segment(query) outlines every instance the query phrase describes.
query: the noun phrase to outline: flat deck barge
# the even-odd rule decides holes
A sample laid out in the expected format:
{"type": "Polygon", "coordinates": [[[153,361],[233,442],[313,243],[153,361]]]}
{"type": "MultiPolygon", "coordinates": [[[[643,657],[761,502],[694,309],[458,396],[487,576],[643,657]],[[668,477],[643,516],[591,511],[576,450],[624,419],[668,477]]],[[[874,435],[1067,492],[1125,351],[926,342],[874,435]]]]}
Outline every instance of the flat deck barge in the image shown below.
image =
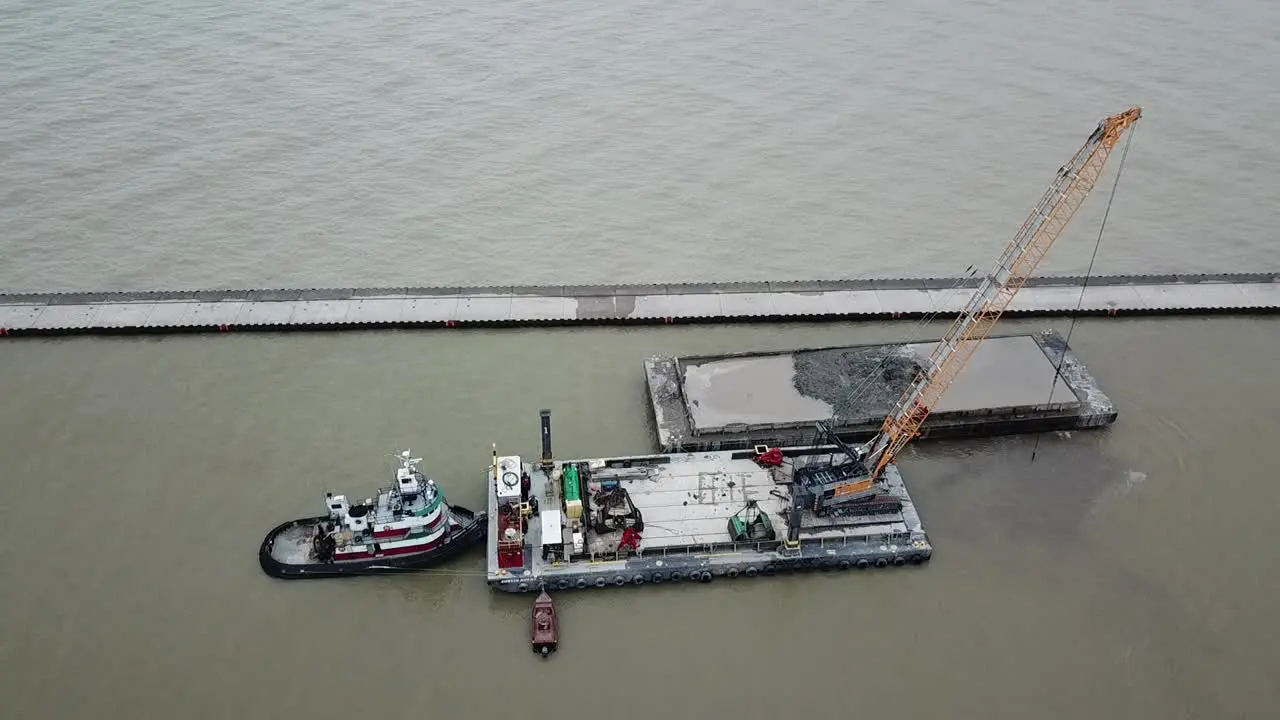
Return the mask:
{"type": "MultiPolygon", "coordinates": [[[[92,334],[372,329],[376,328],[491,327],[801,321],[914,318],[960,313],[979,277],[735,283],[581,286],[425,287],[0,294],[0,336],[92,334]]],[[[1155,315],[1234,313],[1273,313],[1280,309],[1280,273],[1203,275],[1148,275],[1030,278],[1004,314],[1008,316],[1155,315]]]]}
{"type": "MultiPolygon", "coordinates": [[[[840,438],[854,443],[870,438],[880,429],[881,423],[935,345],[937,339],[912,343],[861,345],[684,357],[656,356],[645,361],[645,372],[660,452],[692,452],[800,445],[811,439],[816,421],[830,422],[840,438]]],[[[1117,409],[1079,358],[1056,331],[1048,330],[1035,334],[990,336],[984,341],[921,428],[921,438],[941,439],[1105,427],[1117,419],[1117,409]]]]}
{"type": "Polygon", "coordinates": [[[550,412],[543,411],[543,457],[532,463],[517,455],[494,456],[488,484],[489,522],[486,580],[492,588],[507,592],[601,588],[675,582],[709,582],[715,578],[753,577],[781,572],[902,566],[927,562],[933,549],[915,506],[895,466],[889,465],[885,474],[887,491],[899,501],[896,511],[853,517],[819,517],[806,510],[799,513],[797,541],[788,542],[792,517],[791,480],[795,463],[830,457],[832,448],[788,448],[784,464],[772,468],[756,463],[754,451],[728,451],[555,461],[550,458],[550,412]]]}

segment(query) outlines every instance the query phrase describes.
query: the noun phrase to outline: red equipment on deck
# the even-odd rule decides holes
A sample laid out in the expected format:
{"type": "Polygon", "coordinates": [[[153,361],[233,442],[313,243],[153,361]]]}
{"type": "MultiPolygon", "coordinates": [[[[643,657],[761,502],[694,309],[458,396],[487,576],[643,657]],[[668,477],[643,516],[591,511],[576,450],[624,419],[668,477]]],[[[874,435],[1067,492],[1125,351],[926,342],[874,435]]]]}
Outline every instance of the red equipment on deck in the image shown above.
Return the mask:
{"type": "Polygon", "coordinates": [[[780,448],[773,448],[757,455],[754,459],[755,462],[763,467],[775,467],[783,465],[784,461],[784,457],[780,448]]]}
{"type": "Polygon", "coordinates": [[[620,553],[624,548],[638,552],[640,547],[641,535],[634,527],[628,527],[623,532],[617,549],[620,553]]]}

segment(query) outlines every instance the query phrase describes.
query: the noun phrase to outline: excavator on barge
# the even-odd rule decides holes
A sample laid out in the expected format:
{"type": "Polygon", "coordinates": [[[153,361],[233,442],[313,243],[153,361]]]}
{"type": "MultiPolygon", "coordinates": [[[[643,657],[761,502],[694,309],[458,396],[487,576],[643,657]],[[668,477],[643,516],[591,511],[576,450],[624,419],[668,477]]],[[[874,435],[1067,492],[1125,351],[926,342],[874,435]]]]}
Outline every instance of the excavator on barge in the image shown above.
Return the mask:
{"type": "Polygon", "coordinates": [[[1142,107],[1135,107],[1102,120],[1070,161],[1059,170],[1047,190],[966,305],[915,376],[884,421],[878,434],[863,445],[852,447],[839,439],[826,423],[818,423],[814,445],[833,446],[833,453],[815,456],[794,468],[788,544],[798,544],[802,511],[806,508],[818,516],[855,517],[897,512],[902,502],[884,487],[884,471],[919,432],[920,427],[1038,265],[1093,188],[1120,137],[1142,117],[1142,107]]]}
{"type": "Polygon", "coordinates": [[[818,424],[818,438],[810,447],[757,447],[754,452],[735,450],[554,460],[551,453],[550,410],[542,411],[542,456],[540,462],[527,462],[518,455],[498,456],[496,446],[489,476],[489,532],[486,580],[491,587],[507,593],[613,587],[745,577],[817,569],[888,567],[924,563],[932,557],[932,545],[895,460],[909,443],[1094,186],[1119,138],[1142,117],[1140,107],[1103,119],[1070,161],[1061,167],[1023,226],[962,308],[938,310],[959,315],[927,359],[913,358],[912,380],[886,416],[877,435],[865,444],[846,443],[826,424],[818,424]]]}

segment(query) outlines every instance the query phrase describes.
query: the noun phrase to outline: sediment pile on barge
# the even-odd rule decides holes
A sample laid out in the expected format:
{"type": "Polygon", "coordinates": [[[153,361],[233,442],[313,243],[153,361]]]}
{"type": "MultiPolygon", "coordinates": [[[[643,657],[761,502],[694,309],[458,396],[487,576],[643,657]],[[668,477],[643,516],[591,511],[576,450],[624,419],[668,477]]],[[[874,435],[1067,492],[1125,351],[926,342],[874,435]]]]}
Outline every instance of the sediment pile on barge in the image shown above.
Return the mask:
{"type": "MultiPolygon", "coordinates": [[[[879,431],[883,420],[933,350],[937,341],[812,348],[795,350],[678,357],[654,356],[643,363],[660,452],[705,451],[796,445],[806,441],[817,421],[830,422],[840,437],[849,441],[866,440],[879,431]]],[[[920,439],[944,439],[1105,427],[1118,418],[1115,406],[1059,332],[1048,330],[1038,333],[988,337],[922,426],[920,439]]]]}

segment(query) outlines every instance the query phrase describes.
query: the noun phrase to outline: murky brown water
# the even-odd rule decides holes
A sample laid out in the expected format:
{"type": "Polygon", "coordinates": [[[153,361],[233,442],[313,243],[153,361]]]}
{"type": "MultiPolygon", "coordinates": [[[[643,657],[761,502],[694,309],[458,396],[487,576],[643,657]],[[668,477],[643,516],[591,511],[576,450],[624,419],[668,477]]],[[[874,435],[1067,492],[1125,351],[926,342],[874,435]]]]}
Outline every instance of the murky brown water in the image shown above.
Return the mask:
{"type": "MultiPolygon", "coordinates": [[[[973,262],[986,269],[1052,177],[1105,115],[1145,105],[1096,272],[1239,272],[1273,257],[1280,148],[1276,141],[1279,3],[1269,0],[1172,3],[1165,0],[1080,0],[1044,5],[1023,0],[896,2],[600,0],[499,1],[167,0],[6,0],[0,11],[0,290],[47,290],[567,283],[654,282],[848,277],[953,276],[973,262]]],[[[1105,202],[1087,202],[1042,271],[1084,273],[1105,202]]]]}
{"type": "MultiPolygon", "coordinates": [[[[479,506],[488,450],[538,452],[538,408],[552,407],[559,457],[650,450],[641,361],[652,352],[708,352],[902,339],[907,324],[559,331],[427,332],[9,341],[0,344],[0,452],[4,476],[0,533],[0,692],[6,718],[155,717],[549,717],[578,707],[588,715],[763,718],[891,714],[895,717],[1270,717],[1280,697],[1274,679],[1280,666],[1274,611],[1280,588],[1272,525],[1280,495],[1268,446],[1280,432],[1280,393],[1264,380],[1280,362],[1280,324],[1273,319],[1081,321],[1072,342],[1118,405],[1121,419],[1108,431],[1044,437],[1033,463],[1031,438],[920,445],[901,461],[938,551],[932,563],[919,571],[811,575],[561,595],[562,651],[544,664],[527,651],[528,597],[500,596],[486,589],[479,552],[458,562],[456,574],[289,583],[263,577],[254,557],[262,534],[280,519],[317,512],[324,489],[360,491],[384,480],[391,450],[408,444],[457,502],[479,506]]],[[[1039,329],[1046,323],[1008,322],[1006,331],[1039,329]]]]}
{"type": "MultiPolygon", "coordinates": [[[[386,479],[387,453],[409,444],[457,502],[479,505],[489,447],[538,452],[538,408],[553,407],[557,455],[604,455],[652,449],[640,362],[651,352],[717,352],[904,339],[899,325],[23,340],[0,345],[0,718],[644,717],[1271,718],[1280,699],[1274,518],[1280,494],[1269,446],[1280,433],[1280,327],[1274,319],[1082,322],[1072,342],[1119,406],[1120,422],[1108,431],[1043,439],[1033,463],[1031,438],[925,445],[901,463],[938,551],[921,571],[820,575],[562,596],[563,651],[541,666],[526,648],[529,599],[494,595],[484,586],[478,552],[448,574],[290,584],[264,578],[254,556],[262,534],[280,519],[318,512],[324,489],[358,493],[386,479]]],[[[1095,269],[1098,273],[1234,271],[1274,267],[1277,2],[1171,3],[1150,0],[966,3],[391,2],[10,0],[0,13],[0,291],[191,287],[573,283],[959,274],[970,262],[986,268],[1049,178],[1102,116],[1141,102],[1146,108],[1095,269]]],[[[1109,188],[1106,178],[1041,269],[1083,273],[1109,188]]]]}

